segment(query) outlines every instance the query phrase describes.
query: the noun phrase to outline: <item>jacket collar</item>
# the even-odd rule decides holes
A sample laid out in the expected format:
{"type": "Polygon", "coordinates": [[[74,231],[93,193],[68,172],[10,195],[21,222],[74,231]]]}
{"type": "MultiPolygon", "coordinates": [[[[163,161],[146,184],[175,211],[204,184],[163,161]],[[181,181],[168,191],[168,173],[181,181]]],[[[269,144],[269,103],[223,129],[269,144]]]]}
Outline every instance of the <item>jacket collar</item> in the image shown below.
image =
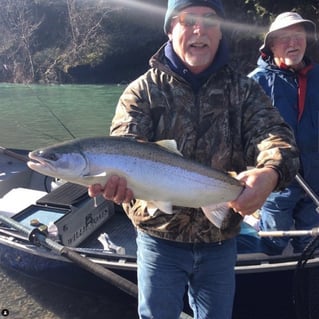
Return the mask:
{"type": "Polygon", "coordinates": [[[278,67],[271,56],[264,55],[262,54],[259,58],[257,64],[260,67],[266,69],[271,70],[275,72],[283,72],[289,74],[296,74],[300,72],[303,72],[304,69],[309,69],[309,66],[312,65],[312,61],[306,56],[305,55],[303,59],[305,63],[305,67],[299,71],[297,72],[292,69],[288,67],[283,64],[282,66],[278,67]]]}

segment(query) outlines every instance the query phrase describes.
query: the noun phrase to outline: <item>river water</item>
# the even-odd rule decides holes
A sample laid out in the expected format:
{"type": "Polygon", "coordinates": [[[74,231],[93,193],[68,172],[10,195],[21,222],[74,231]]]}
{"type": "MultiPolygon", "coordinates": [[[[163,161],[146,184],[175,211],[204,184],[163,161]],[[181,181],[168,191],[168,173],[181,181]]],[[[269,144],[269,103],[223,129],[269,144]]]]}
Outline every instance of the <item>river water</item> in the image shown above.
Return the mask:
{"type": "Polygon", "coordinates": [[[117,101],[125,86],[117,85],[28,85],[6,84],[0,83],[0,94],[1,98],[0,109],[1,114],[0,121],[0,146],[5,147],[31,149],[48,145],[60,141],[77,137],[87,137],[97,135],[104,135],[109,133],[109,128],[117,101]]]}

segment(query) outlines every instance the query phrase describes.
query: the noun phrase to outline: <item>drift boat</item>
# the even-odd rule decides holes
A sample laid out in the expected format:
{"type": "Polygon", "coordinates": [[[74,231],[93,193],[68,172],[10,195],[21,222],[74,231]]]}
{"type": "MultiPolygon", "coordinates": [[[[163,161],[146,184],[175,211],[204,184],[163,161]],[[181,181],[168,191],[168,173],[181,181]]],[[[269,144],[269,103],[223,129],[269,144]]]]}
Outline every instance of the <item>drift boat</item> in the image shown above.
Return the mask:
{"type": "MultiPolygon", "coordinates": [[[[31,275],[45,275],[46,279],[58,278],[53,273],[61,273],[80,268],[114,285],[133,296],[137,296],[136,275],[136,256],[135,229],[121,208],[113,203],[100,197],[93,199],[88,196],[86,187],[53,179],[30,170],[26,164],[28,151],[24,150],[12,150],[0,148],[0,265],[13,268],[31,275]]],[[[319,289],[318,279],[319,255],[316,249],[318,245],[318,234],[314,234],[314,238],[308,250],[301,254],[293,254],[289,249],[281,255],[269,256],[262,253],[239,252],[235,269],[237,284],[234,315],[246,313],[253,317],[261,318],[261,296],[266,295],[269,308],[276,307],[284,312],[280,318],[297,318],[296,315],[305,317],[306,312],[314,318],[319,316],[315,300],[319,289]]],[[[258,233],[249,225],[244,223],[239,238],[251,244],[258,239],[258,233]]]]}

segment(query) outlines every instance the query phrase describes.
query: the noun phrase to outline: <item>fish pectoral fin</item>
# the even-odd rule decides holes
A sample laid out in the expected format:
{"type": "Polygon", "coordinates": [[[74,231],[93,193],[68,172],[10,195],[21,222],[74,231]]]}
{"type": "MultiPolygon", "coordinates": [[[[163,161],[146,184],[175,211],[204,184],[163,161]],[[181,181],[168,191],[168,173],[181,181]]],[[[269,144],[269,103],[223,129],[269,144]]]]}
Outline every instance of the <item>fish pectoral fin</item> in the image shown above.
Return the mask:
{"type": "Polygon", "coordinates": [[[150,215],[153,216],[158,209],[163,212],[167,214],[172,214],[173,212],[172,205],[170,202],[156,201],[148,201],[147,204],[147,210],[150,215]]]}
{"type": "Polygon", "coordinates": [[[214,204],[203,207],[201,207],[207,219],[217,227],[220,228],[223,222],[229,211],[229,207],[227,202],[223,202],[223,203],[214,204]]]}

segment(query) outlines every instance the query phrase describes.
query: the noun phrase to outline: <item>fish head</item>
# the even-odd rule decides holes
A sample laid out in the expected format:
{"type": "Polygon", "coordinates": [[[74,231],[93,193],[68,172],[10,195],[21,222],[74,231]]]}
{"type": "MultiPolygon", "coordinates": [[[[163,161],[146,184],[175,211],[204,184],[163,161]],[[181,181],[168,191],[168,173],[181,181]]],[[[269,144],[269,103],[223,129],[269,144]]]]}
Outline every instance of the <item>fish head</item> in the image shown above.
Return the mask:
{"type": "Polygon", "coordinates": [[[27,163],[29,168],[42,174],[57,178],[60,178],[69,181],[80,178],[87,173],[88,165],[87,160],[84,154],[78,149],[74,147],[66,147],[62,145],[61,146],[51,147],[39,149],[33,151],[28,154],[30,161],[27,163]]]}

